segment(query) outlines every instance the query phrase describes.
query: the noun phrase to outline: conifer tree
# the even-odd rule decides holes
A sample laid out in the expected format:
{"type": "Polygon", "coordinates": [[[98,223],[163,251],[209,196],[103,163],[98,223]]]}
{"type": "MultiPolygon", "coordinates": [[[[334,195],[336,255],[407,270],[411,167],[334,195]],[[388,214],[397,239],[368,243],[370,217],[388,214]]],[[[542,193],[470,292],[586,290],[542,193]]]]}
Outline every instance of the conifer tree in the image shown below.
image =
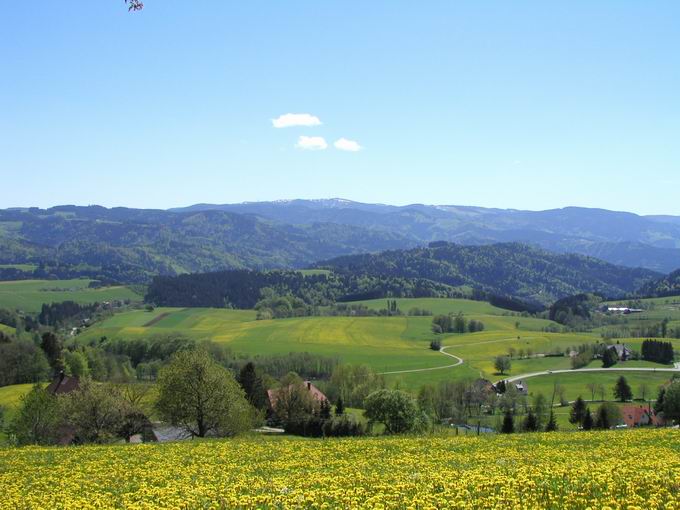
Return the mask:
{"type": "Polygon", "coordinates": [[[632,391],[624,376],[620,376],[617,381],[614,390],[614,394],[616,398],[620,400],[620,402],[624,402],[633,398],[632,391]]]}
{"type": "Polygon", "coordinates": [[[549,420],[544,431],[549,432],[557,431],[558,429],[557,423],[554,415],[554,411],[552,410],[551,409],[549,420]]]}
{"type": "Polygon", "coordinates": [[[505,413],[502,425],[501,432],[507,434],[514,433],[515,429],[514,428],[514,419],[511,411],[509,410],[505,413]]]}
{"type": "Polygon", "coordinates": [[[593,428],[594,422],[592,415],[589,408],[587,406],[585,412],[582,423],[582,425],[583,430],[590,430],[593,428]]]}
{"type": "Polygon", "coordinates": [[[257,409],[264,409],[267,405],[267,398],[263,380],[257,372],[254,363],[249,362],[244,365],[239,374],[237,379],[240,385],[243,389],[246,395],[247,400],[257,409]]]}
{"type": "Polygon", "coordinates": [[[611,348],[606,348],[603,355],[602,360],[602,365],[604,368],[608,368],[614,365],[618,360],[615,350],[611,348]]]}
{"type": "Polygon", "coordinates": [[[585,416],[586,406],[584,401],[580,395],[572,404],[572,408],[570,412],[569,422],[575,425],[581,425],[585,416]]]}
{"type": "Polygon", "coordinates": [[[337,416],[341,416],[344,414],[345,410],[344,403],[342,399],[343,398],[339,396],[336,402],[335,411],[335,415],[337,416]]]}
{"type": "Polygon", "coordinates": [[[525,431],[529,432],[533,432],[538,430],[538,421],[536,416],[530,408],[524,421],[523,427],[525,431]]]}
{"type": "Polygon", "coordinates": [[[329,420],[331,417],[331,407],[329,402],[325,399],[323,399],[320,405],[319,412],[319,417],[323,420],[329,420]]]}

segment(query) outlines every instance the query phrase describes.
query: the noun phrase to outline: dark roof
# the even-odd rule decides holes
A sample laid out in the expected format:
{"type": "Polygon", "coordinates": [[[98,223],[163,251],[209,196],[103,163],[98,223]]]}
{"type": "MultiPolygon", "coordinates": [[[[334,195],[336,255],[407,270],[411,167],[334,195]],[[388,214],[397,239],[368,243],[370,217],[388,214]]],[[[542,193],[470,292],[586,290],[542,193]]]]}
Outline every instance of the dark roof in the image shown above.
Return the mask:
{"type": "Polygon", "coordinates": [[[79,389],[79,379],[76,377],[67,376],[63,372],[55,378],[46,388],[47,392],[53,395],[60,394],[65,394],[79,389]]]}

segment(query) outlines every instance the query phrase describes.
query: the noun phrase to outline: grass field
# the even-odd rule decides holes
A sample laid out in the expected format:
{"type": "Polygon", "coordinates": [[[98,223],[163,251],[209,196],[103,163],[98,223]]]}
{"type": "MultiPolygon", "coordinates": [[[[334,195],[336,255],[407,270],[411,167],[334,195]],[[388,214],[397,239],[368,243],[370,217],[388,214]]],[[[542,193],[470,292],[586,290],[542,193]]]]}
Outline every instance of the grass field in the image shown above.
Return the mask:
{"type": "MultiPolygon", "coordinates": [[[[565,396],[568,401],[573,401],[579,396],[589,401],[592,397],[591,392],[586,386],[590,383],[602,384],[605,390],[605,400],[614,400],[613,390],[617,379],[621,376],[625,377],[633,392],[634,398],[642,398],[640,389],[643,384],[647,386],[647,399],[656,399],[658,388],[672,377],[672,373],[664,372],[644,372],[614,371],[608,372],[594,372],[566,373],[538,376],[526,379],[526,382],[530,396],[542,392],[548,399],[552,395],[554,384],[557,383],[565,388],[565,396]]],[[[600,402],[601,396],[596,391],[595,400],[600,402]]]]}
{"type": "MultiPolygon", "coordinates": [[[[509,316],[507,312],[483,302],[455,299],[397,299],[400,309],[405,310],[414,307],[426,308],[438,313],[462,311],[468,319],[482,320],[486,327],[485,331],[460,335],[436,335],[430,331],[431,317],[310,317],[261,321],[255,320],[255,312],[223,309],[202,309],[158,308],[151,312],[139,310],[120,313],[82,333],[77,340],[84,342],[104,336],[108,338],[129,338],[174,332],[198,339],[208,339],[228,345],[235,352],[256,355],[271,355],[302,351],[339,358],[342,362],[367,364],[379,372],[387,372],[434,368],[452,364],[456,361],[428,348],[430,341],[438,337],[449,352],[464,359],[464,364],[454,368],[388,375],[388,382],[400,384],[407,388],[416,388],[424,383],[456,378],[485,377],[494,380],[523,373],[570,368],[570,360],[565,357],[534,357],[538,354],[598,340],[598,335],[587,333],[546,333],[541,331],[550,321],[538,319],[509,316]],[[509,348],[535,354],[530,358],[513,360],[511,370],[505,375],[497,374],[493,366],[494,356],[507,354],[509,348]]],[[[386,306],[384,299],[364,302],[368,307],[379,308],[386,306]]],[[[639,350],[640,339],[625,342],[639,350]]],[[[639,365],[662,366],[643,362],[633,362],[639,365]]],[[[679,350],[680,341],[674,340],[679,350]]]]}
{"type": "Polygon", "coordinates": [[[624,431],[475,436],[391,437],[340,439],[250,438],[136,445],[88,446],[73,448],[40,447],[0,449],[0,485],[3,489],[0,509],[37,508],[227,508],[257,509],[292,508],[410,508],[567,509],[676,509],[680,503],[680,443],[674,430],[624,431]]]}
{"type": "MultiPolygon", "coordinates": [[[[396,298],[399,308],[405,315],[412,308],[419,308],[428,310],[435,314],[458,313],[484,315],[496,315],[509,314],[510,312],[496,307],[486,302],[463,299],[423,298],[396,298]]],[[[352,304],[361,304],[371,309],[377,310],[386,308],[388,299],[376,299],[370,300],[352,302],[352,304]]]]}
{"type": "MultiPolygon", "coordinates": [[[[0,387],[0,405],[4,410],[4,420],[6,425],[12,419],[20,403],[21,397],[27,393],[34,384],[20,384],[16,385],[0,387]]],[[[0,428],[0,439],[2,439],[4,433],[2,428],[0,428]]]]}
{"type": "Polygon", "coordinates": [[[70,300],[82,304],[114,300],[127,300],[139,301],[143,298],[125,286],[107,287],[97,289],[87,288],[91,280],[84,279],[75,279],[71,280],[36,280],[4,281],[0,282],[0,308],[13,310],[18,309],[28,312],[39,312],[42,304],[70,300]]]}
{"type": "Polygon", "coordinates": [[[32,264],[0,264],[0,269],[16,269],[22,271],[33,271],[39,266],[32,264]]]}

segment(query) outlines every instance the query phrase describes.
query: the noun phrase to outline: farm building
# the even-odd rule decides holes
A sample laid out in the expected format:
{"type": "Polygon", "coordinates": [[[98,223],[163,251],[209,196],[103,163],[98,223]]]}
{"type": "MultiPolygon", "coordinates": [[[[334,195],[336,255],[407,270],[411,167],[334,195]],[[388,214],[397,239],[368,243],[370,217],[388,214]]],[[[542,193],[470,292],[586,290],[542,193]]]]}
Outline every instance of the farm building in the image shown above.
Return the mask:
{"type": "Polygon", "coordinates": [[[626,344],[621,344],[617,343],[612,345],[607,346],[607,350],[608,349],[614,350],[619,360],[623,361],[627,361],[632,355],[632,350],[625,345],[626,344]]]}
{"type": "Polygon", "coordinates": [[[472,389],[475,393],[488,394],[495,394],[499,392],[495,385],[486,379],[480,378],[475,380],[472,384],[472,389]]]}
{"type": "Polygon", "coordinates": [[[503,393],[512,386],[520,395],[528,395],[528,388],[526,382],[521,380],[512,382],[503,380],[498,382],[494,385],[492,385],[493,391],[499,394],[503,393]]]}
{"type": "MultiPolygon", "coordinates": [[[[271,389],[267,391],[270,409],[275,410],[277,402],[283,392],[289,392],[294,389],[294,385],[290,384],[288,387],[276,389],[271,389]]],[[[320,403],[328,400],[324,393],[315,386],[309,381],[304,381],[303,387],[311,396],[315,400],[320,403]]]]}
{"type": "Polygon", "coordinates": [[[46,390],[49,394],[53,395],[66,394],[79,389],[80,387],[79,380],[77,377],[67,376],[62,370],[59,375],[47,386],[46,390]]]}
{"type": "Polygon", "coordinates": [[[642,406],[632,406],[624,406],[621,410],[624,422],[628,428],[652,425],[650,426],[663,426],[663,419],[657,415],[653,409],[649,409],[642,406]]]}
{"type": "Polygon", "coordinates": [[[641,313],[645,310],[626,307],[609,307],[608,306],[607,311],[611,313],[615,313],[627,315],[633,313],[641,313]]]}
{"type": "Polygon", "coordinates": [[[528,388],[525,382],[521,380],[513,383],[517,391],[520,395],[528,395],[528,388]]]}

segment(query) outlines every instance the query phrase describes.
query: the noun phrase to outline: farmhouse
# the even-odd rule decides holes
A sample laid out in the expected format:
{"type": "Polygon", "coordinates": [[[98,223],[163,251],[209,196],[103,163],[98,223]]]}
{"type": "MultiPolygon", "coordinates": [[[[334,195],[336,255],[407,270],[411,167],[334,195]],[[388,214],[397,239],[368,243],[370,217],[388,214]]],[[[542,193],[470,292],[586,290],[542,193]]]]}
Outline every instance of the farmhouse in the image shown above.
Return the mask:
{"type": "Polygon", "coordinates": [[[496,386],[487,379],[480,378],[475,380],[472,384],[472,390],[476,393],[480,393],[485,395],[490,394],[496,394],[499,392],[496,386]]]}
{"type": "MultiPolygon", "coordinates": [[[[499,394],[504,393],[508,388],[512,387],[516,390],[518,394],[523,395],[528,395],[528,388],[526,382],[521,380],[513,382],[503,380],[498,382],[494,385],[492,385],[493,391],[499,394]]],[[[478,380],[482,382],[482,379],[478,380]]]]}
{"type": "Polygon", "coordinates": [[[651,425],[652,426],[663,426],[663,419],[657,415],[653,409],[649,409],[642,406],[624,406],[621,410],[624,422],[628,428],[651,425]]]}
{"type": "Polygon", "coordinates": [[[520,395],[528,395],[528,388],[525,382],[521,380],[513,383],[517,391],[520,395]]]}
{"type": "Polygon", "coordinates": [[[624,345],[626,344],[621,344],[617,343],[612,345],[607,346],[607,349],[614,350],[619,360],[623,361],[627,361],[632,355],[632,350],[624,345]]]}
{"type": "MultiPolygon", "coordinates": [[[[274,410],[280,395],[284,392],[289,392],[295,387],[292,384],[284,388],[272,389],[267,391],[270,409],[274,410]]],[[[303,386],[306,391],[310,394],[313,399],[320,403],[328,400],[324,393],[315,386],[309,381],[304,381],[303,386]]]]}
{"type": "Polygon", "coordinates": [[[53,395],[66,394],[79,389],[80,387],[79,378],[65,375],[64,371],[61,371],[59,375],[47,386],[46,390],[49,394],[53,395]]]}

